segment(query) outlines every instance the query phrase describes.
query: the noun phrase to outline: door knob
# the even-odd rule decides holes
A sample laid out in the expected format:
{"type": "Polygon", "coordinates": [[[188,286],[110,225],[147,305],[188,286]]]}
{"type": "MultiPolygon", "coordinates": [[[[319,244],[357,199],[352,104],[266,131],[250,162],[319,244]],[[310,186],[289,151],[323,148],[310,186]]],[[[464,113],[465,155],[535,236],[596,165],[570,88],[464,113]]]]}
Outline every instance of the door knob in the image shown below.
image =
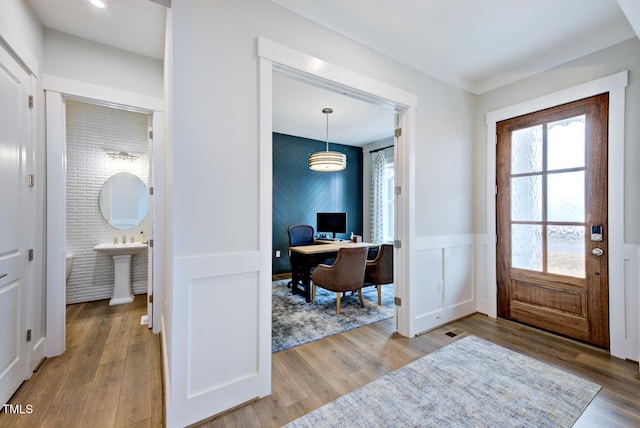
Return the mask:
{"type": "Polygon", "coordinates": [[[592,250],[592,254],[596,256],[602,256],[604,252],[603,251],[601,248],[595,248],[592,250]]]}

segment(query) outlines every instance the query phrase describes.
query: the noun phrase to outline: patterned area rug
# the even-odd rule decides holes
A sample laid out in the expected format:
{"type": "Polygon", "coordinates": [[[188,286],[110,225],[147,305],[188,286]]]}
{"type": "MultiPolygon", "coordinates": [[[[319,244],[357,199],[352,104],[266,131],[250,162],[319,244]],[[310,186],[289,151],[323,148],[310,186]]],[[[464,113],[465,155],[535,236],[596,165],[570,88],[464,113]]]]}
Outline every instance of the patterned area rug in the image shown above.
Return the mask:
{"type": "Polygon", "coordinates": [[[278,352],[296,346],[356,328],[368,324],[392,317],[394,309],[393,304],[393,285],[382,285],[382,306],[377,305],[377,290],[373,287],[367,287],[363,289],[363,298],[366,307],[361,309],[357,294],[349,294],[341,299],[341,314],[337,316],[335,293],[323,289],[318,286],[316,293],[316,304],[306,303],[304,298],[300,295],[293,295],[290,288],[286,286],[288,280],[273,281],[272,298],[272,352],[278,352]]]}
{"type": "Polygon", "coordinates": [[[601,386],[566,372],[473,336],[468,336],[368,384],[290,423],[287,427],[309,427],[332,426],[367,427],[377,426],[394,427],[424,426],[447,427],[571,427],[599,391],[601,386]]]}

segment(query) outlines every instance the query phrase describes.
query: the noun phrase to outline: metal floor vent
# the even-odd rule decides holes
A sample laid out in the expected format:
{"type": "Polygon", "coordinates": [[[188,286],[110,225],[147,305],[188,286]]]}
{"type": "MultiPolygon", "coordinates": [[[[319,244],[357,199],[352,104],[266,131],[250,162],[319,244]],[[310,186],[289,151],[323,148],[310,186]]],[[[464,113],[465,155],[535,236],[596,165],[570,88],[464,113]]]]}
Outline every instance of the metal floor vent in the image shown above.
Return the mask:
{"type": "Polygon", "coordinates": [[[445,333],[445,335],[449,336],[450,337],[455,337],[461,334],[466,333],[462,330],[458,329],[454,329],[445,333]]]}

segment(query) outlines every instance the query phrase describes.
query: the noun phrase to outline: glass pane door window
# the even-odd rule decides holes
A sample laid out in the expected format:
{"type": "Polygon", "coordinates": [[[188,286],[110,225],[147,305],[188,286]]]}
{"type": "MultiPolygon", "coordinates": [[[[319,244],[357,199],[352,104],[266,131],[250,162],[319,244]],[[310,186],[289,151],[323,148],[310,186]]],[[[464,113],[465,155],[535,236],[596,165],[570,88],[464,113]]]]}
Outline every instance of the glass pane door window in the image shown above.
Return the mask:
{"type": "Polygon", "coordinates": [[[580,278],[585,278],[585,233],[586,229],[585,208],[585,169],[585,114],[513,131],[511,141],[511,174],[510,178],[511,198],[511,267],[580,278]]]}

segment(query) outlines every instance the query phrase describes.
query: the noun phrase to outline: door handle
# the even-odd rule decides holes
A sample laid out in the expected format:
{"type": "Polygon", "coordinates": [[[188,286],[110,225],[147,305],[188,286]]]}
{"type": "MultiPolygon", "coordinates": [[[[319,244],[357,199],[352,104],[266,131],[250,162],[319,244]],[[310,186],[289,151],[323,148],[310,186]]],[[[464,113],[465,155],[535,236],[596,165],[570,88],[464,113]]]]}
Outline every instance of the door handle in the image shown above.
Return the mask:
{"type": "Polygon", "coordinates": [[[4,274],[0,274],[0,279],[3,278],[9,274],[5,273],[4,274]]]}
{"type": "Polygon", "coordinates": [[[600,255],[601,257],[604,253],[604,252],[601,248],[595,248],[592,250],[592,254],[599,257],[600,255]]]}

